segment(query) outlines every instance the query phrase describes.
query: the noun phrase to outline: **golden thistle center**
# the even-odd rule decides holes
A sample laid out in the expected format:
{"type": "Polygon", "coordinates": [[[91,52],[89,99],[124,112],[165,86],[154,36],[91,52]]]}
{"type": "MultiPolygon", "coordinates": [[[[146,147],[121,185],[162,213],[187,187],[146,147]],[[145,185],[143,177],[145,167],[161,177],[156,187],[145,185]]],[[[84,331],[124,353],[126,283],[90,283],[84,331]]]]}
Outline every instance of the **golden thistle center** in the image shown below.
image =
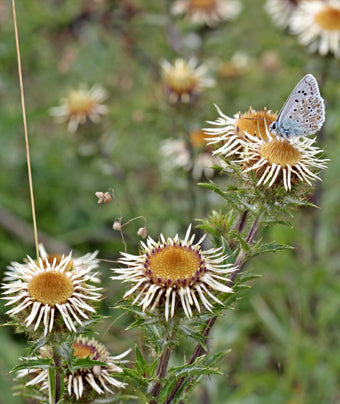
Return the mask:
{"type": "Polygon", "coordinates": [[[53,308],[56,304],[64,304],[72,295],[74,291],[74,287],[72,281],[63,273],[55,271],[47,271],[41,273],[37,275],[29,282],[28,289],[29,294],[33,301],[37,301],[43,304],[47,304],[53,308]]]}
{"type": "Polygon", "coordinates": [[[69,108],[71,114],[86,114],[90,113],[93,109],[95,102],[88,92],[79,90],[74,90],[70,92],[70,93],[67,100],[69,108]]]}
{"type": "Polygon", "coordinates": [[[277,114],[265,110],[261,111],[255,111],[251,110],[248,112],[240,115],[236,122],[235,127],[236,132],[239,136],[243,138],[245,133],[252,135],[264,140],[268,140],[266,128],[268,128],[270,124],[276,120],[277,114]]]}
{"type": "Polygon", "coordinates": [[[148,274],[155,282],[159,279],[166,281],[177,282],[175,281],[193,278],[201,268],[202,261],[199,253],[189,247],[176,245],[172,246],[170,245],[154,251],[150,256],[147,263],[148,274]]]}
{"type": "Polygon", "coordinates": [[[169,87],[175,92],[180,94],[183,93],[187,93],[193,91],[197,85],[197,78],[193,71],[187,66],[182,66],[176,69],[170,73],[166,75],[166,81],[169,87]]]}
{"type": "Polygon", "coordinates": [[[340,10],[330,7],[325,7],[324,9],[319,12],[314,16],[314,20],[316,24],[317,24],[322,28],[326,30],[333,31],[339,31],[340,29],[340,10]]]}
{"type": "Polygon", "coordinates": [[[293,166],[301,161],[301,154],[298,149],[294,147],[291,143],[284,141],[273,141],[262,144],[259,150],[260,155],[271,164],[276,164],[284,167],[288,165],[293,166]]]}
{"type": "Polygon", "coordinates": [[[207,12],[215,9],[216,7],[216,0],[191,0],[189,6],[189,10],[194,11],[198,10],[207,12]]]}
{"type": "Polygon", "coordinates": [[[93,358],[94,354],[96,350],[95,347],[81,343],[77,342],[76,342],[72,344],[73,354],[76,358],[80,359],[88,357],[93,358]]]}

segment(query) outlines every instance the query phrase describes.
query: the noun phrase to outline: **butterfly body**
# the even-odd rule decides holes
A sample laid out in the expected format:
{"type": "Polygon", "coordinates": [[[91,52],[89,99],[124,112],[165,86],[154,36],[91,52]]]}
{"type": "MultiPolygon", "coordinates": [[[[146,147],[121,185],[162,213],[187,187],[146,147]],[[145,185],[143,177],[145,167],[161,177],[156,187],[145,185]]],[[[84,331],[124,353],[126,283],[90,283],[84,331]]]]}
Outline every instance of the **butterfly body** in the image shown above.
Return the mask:
{"type": "Polygon", "coordinates": [[[321,97],[317,82],[313,75],[307,73],[300,81],[293,90],[292,92],[281,109],[275,122],[269,125],[269,129],[271,133],[284,139],[301,137],[313,134],[320,130],[325,120],[325,107],[323,98],[321,97]]]}

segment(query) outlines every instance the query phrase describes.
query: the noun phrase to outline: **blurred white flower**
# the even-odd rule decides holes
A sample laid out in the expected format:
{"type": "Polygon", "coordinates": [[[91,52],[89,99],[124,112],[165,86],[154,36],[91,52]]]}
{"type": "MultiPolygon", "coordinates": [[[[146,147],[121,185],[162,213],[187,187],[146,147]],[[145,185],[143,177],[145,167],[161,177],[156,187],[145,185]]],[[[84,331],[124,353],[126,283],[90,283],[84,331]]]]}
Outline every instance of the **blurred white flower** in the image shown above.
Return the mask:
{"type": "Polygon", "coordinates": [[[205,24],[209,26],[213,26],[221,21],[225,20],[229,21],[234,19],[238,16],[242,9],[242,3],[237,0],[178,0],[173,3],[172,10],[173,14],[185,14],[188,19],[197,24],[205,24]]]}
{"type": "Polygon", "coordinates": [[[68,122],[67,129],[71,132],[75,132],[80,124],[85,124],[88,119],[94,123],[98,123],[100,121],[100,117],[108,112],[108,107],[101,103],[107,99],[106,89],[97,84],[88,89],[87,86],[81,86],[77,89],[72,89],[66,97],[61,99],[61,105],[50,109],[50,114],[57,119],[55,120],[61,123],[68,122]]]}
{"type": "Polygon", "coordinates": [[[181,102],[188,103],[192,101],[202,92],[204,88],[210,87],[214,87],[215,83],[214,79],[207,77],[207,67],[204,65],[198,65],[196,60],[192,58],[188,62],[183,59],[176,59],[173,64],[165,60],[161,62],[162,73],[163,81],[171,103],[181,102]]]}
{"type": "Polygon", "coordinates": [[[298,36],[300,43],[307,46],[311,52],[319,52],[320,55],[325,55],[332,52],[336,57],[340,57],[340,0],[332,0],[326,1],[318,0],[316,1],[305,1],[301,2],[292,16],[290,26],[291,32],[298,36]]]}

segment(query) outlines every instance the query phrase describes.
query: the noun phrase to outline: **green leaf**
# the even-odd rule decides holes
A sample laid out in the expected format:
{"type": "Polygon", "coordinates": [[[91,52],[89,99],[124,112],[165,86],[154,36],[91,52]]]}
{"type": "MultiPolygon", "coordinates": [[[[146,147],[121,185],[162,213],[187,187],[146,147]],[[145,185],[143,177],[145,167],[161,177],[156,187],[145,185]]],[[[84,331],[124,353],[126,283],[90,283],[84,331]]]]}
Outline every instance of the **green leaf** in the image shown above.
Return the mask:
{"type": "Polygon", "coordinates": [[[142,374],[146,374],[147,364],[138,346],[136,344],[135,348],[136,362],[136,367],[138,372],[142,374]]]}
{"type": "Polygon", "coordinates": [[[274,241],[272,242],[263,244],[255,246],[252,250],[250,256],[254,256],[266,253],[279,251],[284,250],[289,250],[294,249],[294,247],[287,245],[278,243],[274,241]]]}
{"type": "Polygon", "coordinates": [[[22,361],[14,367],[11,371],[11,373],[16,372],[23,369],[47,369],[51,367],[51,360],[47,358],[36,358],[32,359],[29,359],[25,361],[24,360],[22,361]]]}
{"type": "Polygon", "coordinates": [[[106,367],[108,366],[106,362],[103,362],[90,359],[89,357],[85,358],[75,358],[73,355],[72,367],[74,371],[78,369],[89,369],[95,366],[101,366],[106,367]]]}

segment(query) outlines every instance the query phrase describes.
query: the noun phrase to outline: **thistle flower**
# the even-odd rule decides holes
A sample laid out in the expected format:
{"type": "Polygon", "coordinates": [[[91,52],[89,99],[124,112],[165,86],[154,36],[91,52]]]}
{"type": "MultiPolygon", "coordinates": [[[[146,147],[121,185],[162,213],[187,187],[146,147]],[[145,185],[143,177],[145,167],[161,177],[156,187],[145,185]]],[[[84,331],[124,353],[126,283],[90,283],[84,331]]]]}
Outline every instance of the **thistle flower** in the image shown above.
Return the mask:
{"type": "Polygon", "coordinates": [[[215,105],[219,115],[216,121],[208,121],[208,123],[218,127],[212,128],[206,128],[202,130],[209,136],[209,145],[215,145],[216,149],[212,154],[226,157],[235,156],[242,148],[244,144],[243,140],[249,140],[249,137],[245,136],[249,134],[256,137],[267,139],[267,135],[271,136],[265,129],[265,127],[276,120],[277,115],[268,110],[257,111],[250,108],[248,112],[235,114],[233,118],[227,116],[215,105]]]}
{"type": "Polygon", "coordinates": [[[66,98],[61,99],[61,105],[50,109],[50,114],[56,118],[57,122],[63,123],[64,122],[68,122],[67,128],[69,132],[75,132],[78,128],[79,124],[85,124],[88,119],[94,123],[98,123],[100,121],[100,117],[108,112],[108,107],[101,103],[107,99],[107,94],[104,88],[97,84],[88,89],[86,86],[81,86],[77,89],[72,89],[69,93],[66,98]]]}
{"type": "MultiPolygon", "coordinates": [[[[116,373],[120,373],[124,370],[116,363],[123,363],[122,359],[131,351],[129,350],[117,356],[111,356],[106,347],[93,338],[78,336],[72,345],[73,355],[76,359],[88,358],[94,360],[107,363],[107,367],[96,365],[91,368],[77,369],[73,373],[68,370],[65,374],[65,382],[68,396],[79,400],[91,396],[93,399],[93,391],[96,394],[103,394],[106,392],[114,394],[110,387],[124,388],[127,385],[113,378],[111,374],[116,373]]],[[[42,390],[47,389],[47,382],[48,378],[46,369],[32,368],[34,369],[22,369],[17,374],[18,379],[28,376],[32,377],[30,381],[26,383],[26,386],[37,386],[42,390]]],[[[46,357],[45,351],[41,351],[40,357],[46,357]]],[[[33,360],[39,359],[36,356],[33,360]]]]}
{"type": "Polygon", "coordinates": [[[217,303],[223,304],[212,292],[217,291],[225,293],[231,293],[232,289],[224,285],[228,279],[224,275],[236,269],[229,264],[225,263],[227,258],[223,253],[222,248],[212,249],[203,252],[201,245],[205,237],[204,235],[198,242],[194,243],[194,235],[190,236],[191,228],[190,224],[183,241],[177,236],[165,239],[161,233],[158,243],[149,236],[146,243],[140,241],[141,251],[140,255],[133,255],[121,252],[122,257],[118,262],[126,266],[125,268],[113,268],[113,272],[120,274],[111,278],[133,283],[132,287],[125,293],[124,297],[128,297],[136,292],[137,294],[132,304],[138,303],[144,311],[149,308],[152,313],[157,308],[161,308],[164,312],[166,321],[174,316],[180,302],[185,314],[190,319],[193,315],[192,305],[200,313],[201,309],[199,300],[208,311],[212,310],[212,305],[206,297],[208,296],[217,303]]]}
{"type": "Polygon", "coordinates": [[[3,299],[9,301],[5,304],[15,306],[6,313],[11,317],[18,318],[27,328],[36,331],[41,323],[45,334],[52,332],[53,328],[66,326],[69,331],[76,331],[75,321],[82,326],[81,316],[84,320],[89,318],[85,312],[95,313],[95,309],[85,301],[100,301],[101,295],[97,292],[101,289],[94,286],[88,282],[96,278],[92,270],[97,266],[96,253],[86,255],[72,261],[71,252],[68,256],[42,255],[37,262],[28,256],[27,263],[23,264],[12,262],[6,273],[6,279],[10,282],[3,284],[4,294],[3,299]]]}
{"type": "Polygon", "coordinates": [[[303,0],[267,0],[265,4],[265,10],[269,13],[273,20],[279,27],[284,28],[288,27],[291,17],[296,9],[298,5],[303,0]]]}
{"type": "Polygon", "coordinates": [[[308,46],[311,52],[319,52],[322,56],[332,52],[336,57],[340,57],[340,0],[334,0],[324,1],[318,0],[316,1],[305,1],[301,2],[292,16],[290,27],[293,34],[297,35],[301,44],[308,46]]]}
{"type": "Polygon", "coordinates": [[[242,9],[242,4],[237,0],[178,0],[174,2],[172,9],[173,14],[185,14],[193,23],[200,24],[205,24],[209,26],[215,26],[219,22],[226,19],[227,21],[235,19],[239,14],[242,9]]]}
{"type": "Polygon", "coordinates": [[[114,363],[126,356],[131,351],[129,350],[118,356],[111,356],[105,346],[94,339],[89,339],[86,337],[78,337],[72,345],[73,350],[73,354],[76,358],[80,359],[88,357],[93,360],[96,360],[107,363],[107,367],[95,366],[90,369],[79,369],[72,373],[69,372],[66,376],[67,380],[67,389],[69,396],[75,395],[78,401],[88,390],[94,389],[99,394],[104,394],[106,392],[113,394],[112,390],[107,386],[110,385],[119,388],[124,388],[126,384],[120,382],[111,376],[112,373],[120,373],[124,370],[114,363]]]}
{"type": "Polygon", "coordinates": [[[311,185],[311,180],[320,179],[314,172],[326,168],[326,159],[320,159],[317,156],[324,151],[314,146],[313,145],[317,138],[312,139],[308,138],[283,140],[275,138],[270,139],[267,141],[255,136],[247,135],[247,140],[242,140],[241,143],[243,150],[240,154],[241,158],[236,163],[243,165],[243,173],[254,172],[258,179],[257,186],[266,185],[270,188],[273,184],[284,185],[285,190],[288,191],[292,189],[292,185],[299,182],[311,185]]]}
{"type": "Polygon", "coordinates": [[[206,65],[201,65],[197,66],[197,62],[193,59],[191,59],[187,62],[183,59],[176,59],[173,65],[164,59],[161,63],[163,80],[171,103],[181,102],[188,103],[197,97],[202,91],[205,88],[214,86],[215,82],[214,80],[206,76],[207,70],[206,65]]]}

